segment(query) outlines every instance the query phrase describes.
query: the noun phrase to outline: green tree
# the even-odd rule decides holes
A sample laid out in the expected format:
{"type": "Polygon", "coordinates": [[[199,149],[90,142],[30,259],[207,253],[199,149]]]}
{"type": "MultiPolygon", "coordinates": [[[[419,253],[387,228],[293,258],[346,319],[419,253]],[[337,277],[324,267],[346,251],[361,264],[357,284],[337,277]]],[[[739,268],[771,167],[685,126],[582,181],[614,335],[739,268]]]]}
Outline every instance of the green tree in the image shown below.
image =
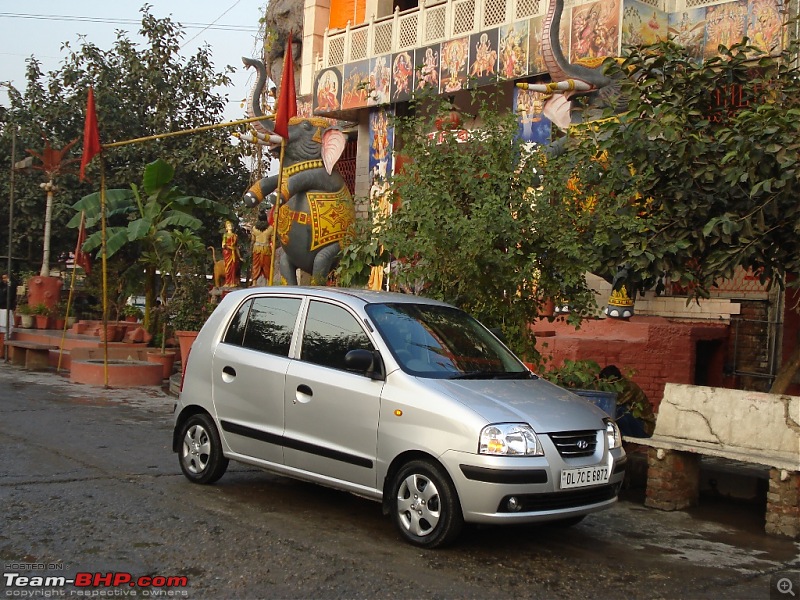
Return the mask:
{"type": "MultiPolygon", "coordinates": [[[[35,56],[28,59],[26,90],[10,89],[10,107],[3,115],[0,149],[9,157],[12,131],[17,131],[17,161],[24,157],[26,147],[40,152],[46,139],[57,149],[76,138],[82,138],[88,87],[94,86],[100,135],[103,144],[222,122],[226,96],[214,90],[230,85],[230,65],[217,72],[212,60],[211,49],[206,45],[187,58],[178,53],[185,34],[183,28],[169,18],[157,19],[146,4],[142,9],[141,44],[120,30],[111,49],[102,49],[84,38],[76,45],[63,43],[65,57],[57,70],[44,74],[35,56]]],[[[232,144],[228,128],[129,145],[105,151],[107,187],[125,187],[140,177],[145,166],[160,157],[168,157],[170,163],[179,166],[180,186],[187,194],[209,198],[235,207],[249,179],[239,148],[232,144]]],[[[32,269],[41,262],[45,196],[39,186],[42,177],[16,173],[14,256],[29,261],[25,268],[32,269]]],[[[53,232],[62,231],[73,213],[70,207],[90,190],[100,188],[99,160],[94,160],[87,169],[89,181],[81,184],[75,175],[61,176],[53,210],[53,232]]],[[[213,215],[203,215],[198,231],[205,243],[217,243],[220,224],[213,215]]],[[[52,237],[53,258],[63,257],[74,248],[75,240],[61,234],[52,237]]],[[[8,169],[0,169],[0,190],[8,197],[8,169]]],[[[0,202],[0,222],[8,222],[8,204],[0,202]]],[[[8,242],[6,227],[0,228],[0,247],[6,249],[8,242]]],[[[72,157],[80,156],[80,146],[73,148],[72,157]]]]}
{"type": "MultiPolygon", "coordinates": [[[[800,172],[800,74],[795,45],[778,57],[762,56],[745,41],[730,48],[719,47],[719,56],[697,63],[682,47],[667,43],[632,50],[621,65],[609,60],[608,71],[621,79],[628,110],[617,118],[598,122],[576,131],[560,156],[549,156],[542,164],[542,194],[561,196],[565,176],[576,184],[567,195],[573,200],[562,203],[563,210],[592,222],[583,241],[597,253],[601,271],[625,263],[646,279],[665,275],[690,289],[696,297],[705,297],[716,281],[731,276],[737,266],[754,269],[763,280],[779,286],[800,284],[793,276],[800,272],[800,206],[797,201],[800,172]]],[[[791,379],[791,373],[780,373],[772,391],[781,392],[791,379]]],[[[791,370],[800,363],[800,349],[788,362],[791,370]]]]}
{"type": "MultiPolygon", "coordinates": [[[[197,264],[205,255],[205,246],[198,232],[202,225],[201,215],[211,215],[216,219],[231,218],[230,208],[207,198],[185,195],[172,182],[176,170],[165,161],[160,159],[145,167],[142,186],[131,184],[129,189],[111,189],[106,191],[106,219],[112,222],[121,218],[127,223],[123,226],[106,227],[106,256],[111,258],[124,249],[139,258],[135,261],[141,268],[128,269],[117,278],[119,282],[126,280],[139,280],[143,274],[146,303],[144,325],[149,327],[151,310],[157,295],[164,305],[167,301],[167,289],[179,287],[178,276],[189,277],[197,272],[197,264]],[[161,274],[160,287],[156,289],[156,272],[161,274]]],[[[81,213],[85,214],[87,230],[98,228],[84,241],[83,250],[88,252],[102,248],[101,207],[100,191],[84,197],[72,207],[77,213],[67,225],[74,228],[80,225],[81,213]]]]}
{"type": "MultiPolygon", "coordinates": [[[[547,240],[558,233],[551,228],[560,227],[558,211],[549,222],[535,221],[535,188],[540,185],[534,157],[518,139],[515,115],[497,113],[498,97],[476,92],[473,99],[475,114],[464,127],[470,130],[468,142],[455,130],[444,129],[431,139],[437,117],[450,109],[449,105],[418,103],[411,117],[397,119],[397,133],[403,144],[400,153],[408,159],[401,174],[395,176],[392,186],[401,207],[381,223],[377,239],[396,261],[392,278],[401,288],[418,290],[424,295],[441,299],[468,310],[489,327],[501,327],[510,345],[531,361],[536,357],[535,340],[528,325],[537,316],[539,304],[549,297],[567,296],[581,302],[580,307],[589,311],[591,294],[583,292],[584,264],[562,260],[570,253],[567,244],[562,254],[550,251],[547,240]]],[[[374,253],[374,247],[362,242],[363,247],[374,253]]],[[[350,262],[356,262],[346,249],[345,254],[350,262]]]]}

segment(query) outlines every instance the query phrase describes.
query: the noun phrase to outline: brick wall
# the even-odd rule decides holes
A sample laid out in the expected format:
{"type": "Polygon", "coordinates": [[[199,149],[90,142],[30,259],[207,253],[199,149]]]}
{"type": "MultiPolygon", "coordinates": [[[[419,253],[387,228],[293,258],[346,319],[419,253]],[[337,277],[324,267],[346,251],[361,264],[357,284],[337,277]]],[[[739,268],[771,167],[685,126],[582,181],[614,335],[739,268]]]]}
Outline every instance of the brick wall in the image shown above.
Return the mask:
{"type": "Polygon", "coordinates": [[[657,412],[667,382],[695,384],[696,351],[698,340],[721,340],[719,355],[708,361],[718,369],[722,363],[722,355],[728,334],[727,324],[696,322],[680,322],[658,317],[645,317],[635,316],[629,321],[610,319],[586,320],[578,331],[561,319],[554,322],[541,321],[534,324],[533,329],[537,336],[537,350],[555,366],[561,365],[565,359],[578,360],[591,358],[603,366],[615,364],[624,372],[634,370],[633,380],[642,388],[657,412]]]}

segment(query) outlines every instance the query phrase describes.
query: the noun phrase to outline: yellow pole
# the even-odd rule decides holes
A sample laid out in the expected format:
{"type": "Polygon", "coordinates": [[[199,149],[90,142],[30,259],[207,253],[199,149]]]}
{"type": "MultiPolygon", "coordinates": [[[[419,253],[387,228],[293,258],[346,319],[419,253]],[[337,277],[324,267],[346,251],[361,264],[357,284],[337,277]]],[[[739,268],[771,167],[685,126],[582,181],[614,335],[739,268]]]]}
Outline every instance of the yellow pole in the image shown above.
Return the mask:
{"type": "Polygon", "coordinates": [[[262,117],[254,117],[222,123],[198,127],[174,132],[170,132],[131,139],[102,145],[102,149],[118,147],[136,143],[155,140],[189,134],[218,129],[244,124],[250,123],[274,117],[274,115],[269,115],[262,117]]]}
{"type": "Polygon", "coordinates": [[[276,193],[276,203],[273,212],[273,228],[271,246],[272,244],[272,255],[270,265],[268,286],[273,285],[274,275],[274,267],[277,256],[277,250],[276,245],[279,217],[279,209],[282,198],[281,189],[283,181],[283,167],[285,147],[286,142],[282,139],[279,163],[279,169],[276,193]]]}
{"type": "Polygon", "coordinates": [[[108,310],[107,293],[107,258],[106,235],[106,201],[105,190],[106,192],[104,159],[101,151],[100,156],[101,187],[100,188],[101,212],[101,250],[102,272],[102,292],[103,296],[102,301],[103,311],[102,318],[104,358],[104,387],[108,389],[108,332],[107,327],[108,323],[107,314],[108,310]]]}

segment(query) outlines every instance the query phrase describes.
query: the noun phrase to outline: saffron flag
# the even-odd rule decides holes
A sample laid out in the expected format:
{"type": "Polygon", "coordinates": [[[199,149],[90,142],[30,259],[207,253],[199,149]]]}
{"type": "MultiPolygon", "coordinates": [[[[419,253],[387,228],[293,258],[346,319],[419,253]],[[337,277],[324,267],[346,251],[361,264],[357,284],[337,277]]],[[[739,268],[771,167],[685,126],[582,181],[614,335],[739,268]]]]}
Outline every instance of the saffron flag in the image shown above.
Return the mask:
{"type": "Polygon", "coordinates": [[[297,105],[294,75],[294,70],[292,52],[292,32],[290,32],[287,44],[282,75],[280,92],[277,105],[274,132],[288,142],[289,135],[288,130],[288,123],[289,119],[297,115],[297,105]]]}
{"type": "Polygon", "coordinates": [[[88,96],[84,130],[83,152],[80,169],[80,180],[83,181],[85,177],[85,168],[95,155],[101,151],[101,147],[96,114],[93,88],[89,88],[88,96]]]}
{"type": "Polygon", "coordinates": [[[76,264],[84,269],[87,276],[90,275],[91,269],[91,259],[89,255],[81,249],[86,239],[85,217],[85,213],[82,212],[76,248],[74,258],[76,264]]]}

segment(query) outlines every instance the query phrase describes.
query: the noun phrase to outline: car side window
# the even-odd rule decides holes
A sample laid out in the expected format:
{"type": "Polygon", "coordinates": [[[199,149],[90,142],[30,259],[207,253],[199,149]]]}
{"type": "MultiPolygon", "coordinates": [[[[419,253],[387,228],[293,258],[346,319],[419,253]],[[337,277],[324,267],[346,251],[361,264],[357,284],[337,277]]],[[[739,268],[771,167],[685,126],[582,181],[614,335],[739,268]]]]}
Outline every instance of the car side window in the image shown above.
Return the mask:
{"type": "Polygon", "coordinates": [[[373,351],[374,347],[359,323],[348,311],[338,306],[324,302],[312,301],[309,306],[304,332],[301,354],[301,360],[312,363],[336,369],[345,370],[345,356],[350,350],[359,349],[365,349],[373,351]]]}
{"type": "Polygon", "coordinates": [[[242,306],[232,320],[224,339],[224,343],[231,343],[262,352],[284,356],[288,355],[295,325],[301,302],[299,298],[269,297],[258,297],[242,306]]]}

